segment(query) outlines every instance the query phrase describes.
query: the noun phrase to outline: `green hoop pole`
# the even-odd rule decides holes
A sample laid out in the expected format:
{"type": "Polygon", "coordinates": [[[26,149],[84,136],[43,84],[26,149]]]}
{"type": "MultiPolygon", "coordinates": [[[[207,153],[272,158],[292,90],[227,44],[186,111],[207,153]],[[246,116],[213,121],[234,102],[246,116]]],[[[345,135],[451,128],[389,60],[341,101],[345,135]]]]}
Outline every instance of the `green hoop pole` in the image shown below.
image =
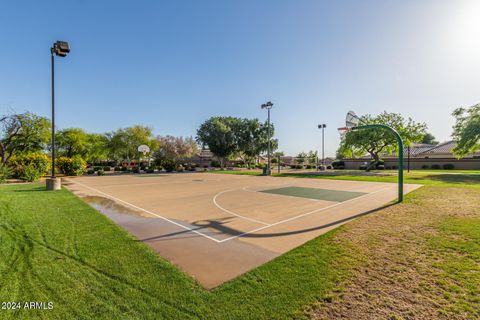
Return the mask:
{"type": "Polygon", "coordinates": [[[352,127],[352,130],[356,130],[374,128],[381,128],[386,129],[393,133],[397,141],[399,151],[398,158],[398,203],[403,202],[403,181],[404,153],[404,149],[403,151],[404,146],[403,141],[401,137],[397,131],[391,127],[383,124],[370,124],[366,125],[363,125],[352,127]]]}

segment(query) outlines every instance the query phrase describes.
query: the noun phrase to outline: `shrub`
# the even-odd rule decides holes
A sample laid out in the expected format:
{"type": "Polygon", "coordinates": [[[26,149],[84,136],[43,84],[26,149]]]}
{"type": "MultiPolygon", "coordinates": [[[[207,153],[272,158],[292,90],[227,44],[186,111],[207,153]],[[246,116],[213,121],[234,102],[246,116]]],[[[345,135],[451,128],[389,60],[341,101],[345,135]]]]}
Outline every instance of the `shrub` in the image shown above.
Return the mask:
{"type": "Polygon", "coordinates": [[[184,169],[183,165],[179,165],[176,167],[176,171],[179,172],[183,172],[185,168],[184,169]]]}
{"type": "Polygon", "coordinates": [[[10,167],[6,166],[0,165],[0,184],[3,183],[5,183],[9,177],[10,178],[13,174],[13,170],[10,167]]]}
{"type": "Polygon", "coordinates": [[[176,164],[174,160],[172,159],[164,159],[161,164],[164,169],[168,172],[173,172],[171,171],[175,170],[176,164]]]}
{"type": "Polygon", "coordinates": [[[137,167],[133,169],[132,172],[133,173],[139,173],[140,172],[138,167],[137,167]]]}
{"type": "Polygon", "coordinates": [[[13,156],[9,161],[9,166],[12,168],[14,177],[19,178],[26,181],[36,181],[41,177],[46,174],[50,166],[50,161],[48,157],[44,154],[40,153],[31,153],[17,156],[13,156]]]}
{"type": "Polygon", "coordinates": [[[343,166],[344,169],[345,163],[343,160],[334,160],[332,163],[332,167],[335,169],[341,169],[338,167],[343,166]]]}
{"type": "Polygon", "coordinates": [[[307,166],[306,164],[306,169],[310,169],[314,168],[314,166],[309,164],[307,166]]]}
{"type": "Polygon", "coordinates": [[[43,174],[36,168],[34,164],[30,163],[24,167],[24,172],[22,178],[22,180],[29,182],[33,182],[37,181],[41,178],[43,174]]]}
{"type": "Polygon", "coordinates": [[[79,156],[75,156],[70,159],[72,159],[71,168],[70,167],[71,171],[67,174],[71,175],[75,175],[77,176],[82,175],[85,173],[87,166],[86,161],[82,158],[79,156]]]}
{"type": "Polygon", "coordinates": [[[105,174],[103,169],[101,169],[97,171],[97,175],[100,176],[106,175],[105,174]]]}
{"type": "Polygon", "coordinates": [[[103,170],[107,172],[107,171],[111,171],[111,167],[110,166],[107,166],[103,167],[103,170]]]}
{"type": "MultiPolygon", "coordinates": [[[[56,162],[57,167],[60,171],[66,175],[71,176],[77,176],[81,175],[85,173],[87,169],[87,165],[85,161],[85,160],[78,155],[71,158],[65,157],[61,157],[57,159],[57,164],[56,162]]],[[[93,171],[99,171],[94,168],[93,171]]]]}
{"type": "Polygon", "coordinates": [[[128,171],[128,168],[126,167],[121,167],[121,171],[124,172],[128,171]]]}
{"type": "Polygon", "coordinates": [[[448,170],[452,170],[454,169],[454,165],[452,164],[444,164],[443,167],[443,169],[448,170]]]}
{"type": "Polygon", "coordinates": [[[431,169],[437,170],[441,168],[439,164],[433,164],[431,167],[431,169]]]}
{"type": "Polygon", "coordinates": [[[93,169],[95,172],[101,170],[102,170],[102,166],[94,166],[93,169]]]}
{"type": "Polygon", "coordinates": [[[92,175],[96,172],[92,169],[89,169],[87,172],[87,174],[92,175]]]}
{"type": "Polygon", "coordinates": [[[422,164],[421,169],[427,169],[430,167],[427,165],[423,165],[422,164]]]}
{"type": "Polygon", "coordinates": [[[210,164],[211,167],[215,167],[216,168],[221,166],[219,161],[215,160],[212,160],[210,164]]]}
{"type": "Polygon", "coordinates": [[[117,166],[113,168],[115,169],[114,170],[115,172],[122,171],[122,167],[117,166]]]}
{"type": "Polygon", "coordinates": [[[150,168],[146,170],[147,171],[145,172],[150,174],[155,172],[154,168],[150,168]]]}

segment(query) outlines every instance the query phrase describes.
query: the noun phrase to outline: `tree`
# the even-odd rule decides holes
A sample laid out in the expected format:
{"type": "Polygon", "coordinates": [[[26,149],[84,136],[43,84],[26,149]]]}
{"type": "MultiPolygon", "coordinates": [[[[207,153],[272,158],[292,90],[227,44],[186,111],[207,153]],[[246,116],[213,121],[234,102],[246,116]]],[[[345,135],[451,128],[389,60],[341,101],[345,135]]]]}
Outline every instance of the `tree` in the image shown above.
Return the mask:
{"type": "Polygon", "coordinates": [[[32,113],[26,112],[27,113],[0,116],[0,157],[1,165],[5,165],[14,154],[26,153],[44,150],[50,140],[50,122],[47,118],[38,116],[32,113]]]}
{"type": "Polygon", "coordinates": [[[453,128],[454,130],[452,137],[457,144],[453,151],[460,158],[466,155],[480,150],[480,103],[467,108],[458,108],[454,110],[453,115],[456,119],[456,122],[453,128]]]}
{"type": "MultiPolygon", "coordinates": [[[[382,128],[372,128],[363,130],[355,130],[348,132],[342,140],[339,151],[348,156],[352,154],[367,153],[377,162],[380,160],[380,154],[383,152],[391,152],[397,149],[397,143],[394,135],[390,132],[382,128]]],[[[421,141],[426,133],[426,123],[418,123],[409,118],[406,120],[402,115],[394,113],[389,113],[385,111],[377,116],[365,115],[360,118],[361,124],[384,124],[390,126],[398,132],[406,145],[421,141]]]]}
{"type": "Polygon", "coordinates": [[[440,142],[436,141],[434,136],[430,133],[426,133],[422,139],[421,142],[423,144],[430,144],[435,145],[439,143],[440,142]]]}
{"type": "MultiPolygon", "coordinates": [[[[252,159],[259,156],[263,153],[268,151],[268,139],[272,137],[274,134],[275,129],[273,124],[270,124],[270,130],[268,130],[268,123],[262,123],[257,119],[239,119],[238,125],[235,129],[238,143],[238,151],[244,157],[244,161],[248,162],[252,159]]],[[[272,152],[278,148],[278,141],[275,139],[270,139],[270,148],[272,152]]]]}
{"type": "Polygon", "coordinates": [[[135,126],[121,129],[107,134],[108,142],[107,144],[110,157],[115,160],[126,160],[130,164],[132,159],[139,158],[140,156],[138,152],[138,146],[144,144],[150,147],[150,150],[155,151],[158,147],[158,141],[153,138],[152,128],[145,126],[137,125],[135,126]]]}
{"type": "Polygon", "coordinates": [[[56,145],[58,152],[59,156],[71,158],[76,155],[78,155],[84,158],[88,151],[88,135],[83,129],[79,128],[68,128],[59,131],[56,135],[56,145]]]}
{"type": "Polygon", "coordinates": [[[159,146],[157,151],[155,152],[154,156],[158,164],[165,159],[173,160],[177,158],[187,158],[191,157],[198,152],[198,146],[195,140],[191,137],[177,137],[166,135],[168,136],[157,136],[156,140],[158,141],[159,146]]]}
{"type": "Polygon", "coordinates": [[[307,153],[303,152],[301,152],[297,155],[296,160],[296,162],[300,164],[303,164],[304,163],[307,156],[307,153]]]}
{"type": "MultiPolygon", "coordinates": [[[[213,117],[203,123],[197,132],[197,141],[204,146],[207,146],[214,155],[219,158],[222,168],[225,160],[234,156],[241,156],[245,162],[249,162],[256,157],[268,150],[268,140],[274,133],[274,125],[270,123],[270,129],[269,131],[267,123],[262,123],[257,119],[244,119],[232,117],[213,117]]],[[[278,141],[275,139],[271,139],[271,151],[278,149],[278,141]]]]}
{"type": "Polygon", "coordinates": [[[108,160],[108,137],[104,134],[91,133],[87,135],[87,150],[85,160],[90,163],[97,163],[103,160],[108,160]]]}
{"type": "Polygon", "coordinates": [[[209,150],[217,157],[219,158],[222,169],[226,159],[234,153],[239,150],[237,137],[239,124],[241,120],[233,117],[212,117],[204,122],[197,131],[197,141],[204,146],[208,146],[209,150]]]}

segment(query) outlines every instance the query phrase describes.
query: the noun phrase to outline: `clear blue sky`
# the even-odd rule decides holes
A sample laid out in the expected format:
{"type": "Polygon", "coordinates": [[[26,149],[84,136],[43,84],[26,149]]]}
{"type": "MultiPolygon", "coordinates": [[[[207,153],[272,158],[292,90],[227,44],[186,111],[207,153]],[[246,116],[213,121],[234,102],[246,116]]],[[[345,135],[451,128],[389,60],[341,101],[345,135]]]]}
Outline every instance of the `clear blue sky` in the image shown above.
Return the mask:
{"type": "Polygon", "coordinates": [[[371,1],[263,1],[255,0],[221,1],[35,1],[12,0],[0,3],[0,113],[28,110],[48,117],[50,110],[50,46],[56,40],[68,40],[73,52],[65,59],[57,59],[57,122],[59,127],[81,127],[93,132],[103,132],[135,124],[152,125],[156,134],[195,135],[196,129],[204,120],[213,115],[227,115],[265,119],[266,113],[260,109],[260,103],[273,100],[272,119],[276,125],[281,150],[291,154],[320,147],[320,132],[316,127],[318,123],[327,123],[326,154],[333,155],[338,143],[337,127],[342,126],[346,112],[351,109],[360,114],[387,111],[398,112],[427,123],[432,133],[441,141],[449,138],[453,121],[450,114],[455,107],[480,103],[480,0],[371,1]]]}

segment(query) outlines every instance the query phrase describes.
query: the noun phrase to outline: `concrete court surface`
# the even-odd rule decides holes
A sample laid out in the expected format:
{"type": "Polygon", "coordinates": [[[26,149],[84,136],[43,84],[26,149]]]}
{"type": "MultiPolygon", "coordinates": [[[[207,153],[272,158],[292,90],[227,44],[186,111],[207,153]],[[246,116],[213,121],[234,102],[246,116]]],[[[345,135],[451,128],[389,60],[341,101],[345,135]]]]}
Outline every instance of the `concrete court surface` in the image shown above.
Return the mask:
{"type": "MultiPolygon", "coordinates": [[[[386,183],[300,178],[270,177],[204,173],[163,173],[161,174],[86,176],[64,179],[65,186],[94,207],[190,275],[206,288],[213,288],[274,258],[328,231],[361,215],[381,207],[396,199],[398,184],[386,183]],[[295,194],[306,189],[305,197],[295,194]],[[311,192],[319,196],[309,198],[311,192]],[[289,190],[294,190],[293,195],[288,195],[289,190]]],[[[405,194],[415,189],[421,185],[405,184],[405,194]]]]}

